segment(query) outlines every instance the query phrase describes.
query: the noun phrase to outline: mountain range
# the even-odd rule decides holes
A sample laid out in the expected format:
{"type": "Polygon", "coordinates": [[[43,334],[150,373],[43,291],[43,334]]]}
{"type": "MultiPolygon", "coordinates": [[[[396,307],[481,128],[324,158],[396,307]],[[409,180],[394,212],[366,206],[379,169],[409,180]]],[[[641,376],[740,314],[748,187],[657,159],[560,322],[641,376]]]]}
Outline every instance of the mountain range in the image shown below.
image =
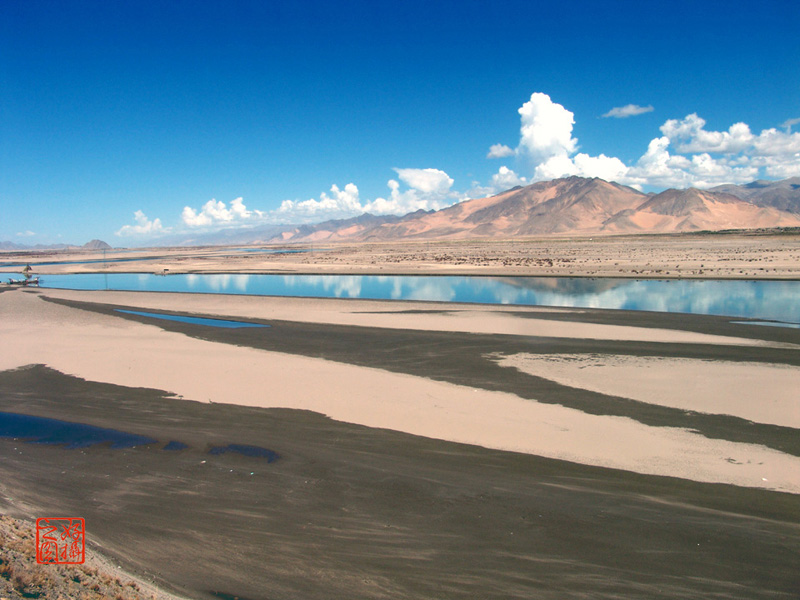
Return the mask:
{"type": "Polygon", "coordinates": [[[32,246],[6,241],[0,241],[0,250],[5,251],[51,250],[73,250],[77,249],[90,250],[105,250],[113,248],[102,240],[95,239],[81,246],[77,246],[68,244],[59,244],[45,245],[39,244],[32,246]]]}
{"type": "MultiPolygon", "coordinates": [[[[158,241],[159,246],[235,245],[274,243],[312,243],[415,240],[426,239],[508,238],[547,235],[587,235],[669,233],[747,229],[791,228],[800,227],[800,177],[776,181],[756,181],[742,185],[724,185],[706,190],[692,188],[681,190],[669,189],[657,194],[647,194],[630,187],[596,178],[568,177],[510,189],[494,196],[468,200],[437,211],[420,210],[403,216],[363,214],[357,217],[303,225],[283,225],[269,224],[189,234],[173,234],[158,241]]],[[[9,242],[0,242],[0,250],[63,249],[77,248],[94,249],[111,248],[104,242],[94,240],[80,247],[66,245],[48,246],[25,246],[9,242]]]]}
{"type": "Polygon", "coordinates": [[[724,185],[713,188],[709,191],[727,193],[748,201],[759,206],[768,206],[795,213],[800,213],[800,176],[780,181],[769,181],[759,180],[743,185],[724,185]]]}
{"type": "Polygon", "coordinates": [[[345,241],[393,241],[415,239],[505,238],[555,234],[560,235],[668,233],[738,229],[800,227],[800,177],[773,183],[762,181],[740,186],[731,185],[705,190],[691,188],[683,190],[670,189],[657,194],[647,194],[626,186],[596,178],[568,177],[515,188],[494,196],[470,200],[436,211],[419,211],[400,217],[380,217],[367,214],[358,217],[290,228],[265,241],[291,243],[311,243],[345,241]]]}

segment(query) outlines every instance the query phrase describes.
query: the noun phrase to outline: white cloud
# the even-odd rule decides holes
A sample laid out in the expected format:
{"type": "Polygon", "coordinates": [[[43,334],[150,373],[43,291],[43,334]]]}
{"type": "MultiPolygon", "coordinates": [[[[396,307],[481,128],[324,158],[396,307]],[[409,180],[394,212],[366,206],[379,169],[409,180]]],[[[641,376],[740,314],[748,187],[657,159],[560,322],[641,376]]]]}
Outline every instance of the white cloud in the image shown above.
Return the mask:
{"type": "MultiPolygon", "coordinates": [[[[662,136],[652,139],[645,153],[631,167],[616,157],[603,155],[595,156],[577,152],[578,140],[573,136],[574,114],[544,94],[536,93],[518,110],[521,117],[520,141],[515,154],[531,160],[532,182],[574,175],[601,178],[639,187],[709,187],[725,183],[745,183],[761,177],[783,178],[800,175],[800,132],[791,134],[790,127],[800,121],[790,120],[782,124],[786,131],[770,128],[754,134],[745,122],[734,123],[725,131],[713,131],[705,129],[706,121],[693,112],[684,118],[667,120],[660,128],[662,136]]],[[[629,116],[646,112],[652,107],[628,106],[615,108],[604,116],[629,116]]]]}
{"type": "Polygon", "coordinates": [[[439,210],[465,199],[466,195],[451,191],[454,181],[443,170],[429,169],[395,169],[400,180],[407,185],[409,189],[401,190],[401,184],[395,180],[390,180],[386,183],[390,189],[390,194],[388,198],[379,197],[366,204],[364,210],[373,214],[390,214],[401,215],[420,210],[439,210]]]}
{"type": "Polygon", "coordinates": [[[517,186],[526,185],[528,182],[526,178],[520,176],[512,170],[504,166],[501,166],[497,173],[492,176],[491,185],[494,193],[507,190],[517,186]]]}
{"type": "Polygon", "coordinates": [[[137,210],[134,214],[135,225],[126,225],[116,232],[116,235],[121,237],[135,235],[155,235],[169,232],[170,228],[164,228],[159,218],[151,220],[141,210],[137,210]]]}
{"type": "Polygon", "coordinates": [[[549,158],[535,167],[533,179],[537,181],[544,181],[557,178],[572,176],[578,174],[577,168],[568,155],[557,155],[549,158]]]}
{"type": "Polygon", "coordinates": [[[583,153],[580,153],[574,157],[573,161],[579,174],[585,177],[598,177],[608,181],[613,181],[625,174],[628,168],[621,160],[615,157],[609,157],[603,154],[593,157],[583,153]]]}
{"type": "Polygon", "coordinates": [[[537,163],[543,163],[552,158],[566,157],[577,150],[577,139],[572,137],[572,130],[574,122],[574,115],[559,104],[553,102],[548,95],[541,93],[533,93],[529,101],[523,104],[518,110],[521,117],[521,137],[518,151],[528,155],[537,163]]]}
{"type": "Polygon", "coordinates": [[[641,106],[633,104],[629,104],[621,107],[615,107],[601,116],[607,118],[611,117],[616,118],[626,118],[654,111],[654,107],[651,105],[645,106],[641,106]]]}
{"type": "Polygon", "coordinates": [[[391,193],[386,197],[379,197],[369,201],[361,201],[357,186],[349,182],[342,190],[336,185],[331,186],[330,193],[322,193],[319,199],[297,200],[284,200],[278,209],[267,214],[266,218],[270,221],[278,223],[302,223],[321,222],[326,220],[351,218],[367,212],[374,214],[392,214],[403,215],[420,209],[427,210],[443,208],[466,198],[465,194],[456,193],[451,190],[454,180],[444,171],[431,168],[394,168],[399,180],[391,179],[386,183],[391,193]]]}
{"type": "Polygon", "coordinates": [[[665,122],[660,129],[663,135],[670,139],[671,143],[676,144],[677,151],[683,153],[705,152],[724,153],[737,153],[752,145],[755,138],[751,132],[749,126],[744,123],[734,123],[727,132],[706,131],[704,128],[706,121],[693,113],[681,120],[672,119],[665,122]]]}
{"type": "Polygon", "coordinates": [[[780,132],[773,128],[762,131],[760,135],[753,140],[754,154],[758,156],[796,156],[800,151],[800,132],[792,133],[788,133],[780,132]]]}
{"type": "Polygon", "coordinates": [[[789,119],[783,123],[782,122],[781,127],[785,128],[787,133],[791,133],[791,128],[795,125],[800,124],[800,118],[792,118],[794,119],[789,119]]]}
{"type": "Polygon", "coordinates": [[[503,144],[495,144],[491,146],[486,158],[503,158],[511,156],[515,154],[514,150],[508,146],[503,144]]]}
{"type": "Polygon", "coordinates": [[[766,160],[762,166],[764,171],[768,177],[780,179],[795,177],[800,177],[800,153],[796,153],[793,157],[785,160],[766,160]]]}
{"type": "Polygon", "coordinates": [[[232,224],[237,224],[255,217],[264,216],[260,211],[249,211],[244,204],[242,197],[233,200],[229,208],[224,202],[213,199],[208,201],[198,211],[186,205],[182,212],[181,217],[185,225],[194,228],[217,226],[226,226],[232,224]]]}
{"type": "Polygon", "coordinates": [[[294,222],[324,221],[329,219],[346,218],[358,215],[364,212],[359,197],[359,191],[356,185],[349,182],[342,190],[336,185],[332,185],[330,197],[327,193],[322,193],[319,200],[311,199],[302,201],[284,200],[274,214],[279,221],[294,222]]]}
{"type": "Polygon", "coordinates": [[[428,168],[422,169],[406,168],[404,169],[394,168],[398,175],[399,179],[415,190],[427,194],[447,194],[455,181],[444,172],[438,169],[428,168]]]}
{"type": "Polygon", "coordinates": [[[614,180],[625,174],[627,167],[620,159],[603,155],[595,157],[582,153],[572,156],[577,151],[578,140],[572,136],[575,115],[559,104],[554,102],[546,94],[534,93],[529,101],[523,104],[518,111],[521,116],[520,141],[517,152],[530,158],[534,163],[533,180],[545,180],[574,175],[614,180]]]}
{"type": "Polygon", "coordinates": [[[234,218],[245,219],[250,218],[252,214],[250,210],[249,212],[243,202],[243,198],[240,197],[235,199],[231,203],[231,208],[230,210],[234,218]]]}
{"type": "Polygon", "coordinates": [[[664,136],[651,140],[647,151],[634,166],[616,180],[627,185],[648,186],[663,188],[672,187],[679,188],[694,187],[705,188],[726,183],[744,183],[757,179],[759,169],[745,161],[735,159],[715,158],[706,152],[689,157],[678,154],[673,155],[669,153],[670,139],[664,136]]]}
{"type": "Polygon", "coordinates": [[[36,235],[34,231],[28,230],[20,232],[16,233],[17,238],[18,237],[32,237],[36,235]]]}

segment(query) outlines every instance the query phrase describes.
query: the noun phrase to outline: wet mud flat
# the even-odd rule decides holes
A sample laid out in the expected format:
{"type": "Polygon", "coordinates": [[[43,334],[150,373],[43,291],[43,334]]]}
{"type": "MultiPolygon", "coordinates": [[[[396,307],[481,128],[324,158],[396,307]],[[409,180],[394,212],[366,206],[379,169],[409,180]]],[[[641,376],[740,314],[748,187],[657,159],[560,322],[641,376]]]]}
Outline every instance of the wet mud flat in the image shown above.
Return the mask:
{"type": "Polygon", "coordinates": [[[441,441],[338,422],[308,411],[207,404],[173,398],[159,391],[82,381],[39,365],[0,373],[0,410],[118,430],[157,441],[128,448],[113,448],[108,443],[73,449],[0,437],[0,510],[26,519],[57,514],[85,517],[89,541],[122,566],[192,598],[406,598],[795,598],[800,587],[800,499],[796,495],[632,473],[441,441]],[[266,453],[210,452],[236,446],[269,449],[266,453]]]}
{"type": "MultiPolygon", "coordinates": [[[[800,436],[796,428],[754,422],[726,414],[710,414],[651,404],[560,384],[549,379],[505,368],[487,357],[520,354],[615,354],[636,357],[677,358],[800,366],[800,329],[759,327],[734,322],[728,317],[614,310],[588,309],[566,315],[537,313],[535,318],[603,324],[622,324],[647,329],[666,329],[774,342],[779,346],[754,346],[525,336],[420,330],[407,330],[278,320],[239,322],[251,326],[242,328],[211,327],[174,319],[146,316],[121,306],[44,297],[44,301],[148,324],[199,339],[338,362],[416,376],[472,388],[512,393],[522,398],[573,408],[589,414],[626,417],[648,426],[683,428],[698,432],[709,438],[760,445],[800,457],[800,436]],[[260,324],[268,328],[251,327],[260,324]]],[[[204,319],[209,315],[192,315],[204,319]]]]}

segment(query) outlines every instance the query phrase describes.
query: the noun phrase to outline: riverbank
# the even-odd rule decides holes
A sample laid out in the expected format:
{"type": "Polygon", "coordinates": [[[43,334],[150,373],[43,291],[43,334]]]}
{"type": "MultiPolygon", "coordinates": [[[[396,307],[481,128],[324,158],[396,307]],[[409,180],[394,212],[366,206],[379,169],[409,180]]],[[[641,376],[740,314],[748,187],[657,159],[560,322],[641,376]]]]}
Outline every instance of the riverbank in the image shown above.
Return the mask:
{"type": "Polygon", "coordinates": [[[12,264],[31,264],[37,274],[95,272],[341,274],[417,274],[515,276],[669,278],[800,279],[800,234],[738,233],[724,234],[694,234],[557,238],[553,237],[498,241],[425,241],[397,243],[332,244],[321,247],[265,246],[266,252],[252,251],[256,248],[226,247],[134,249],[125,251],[33,252],[0,252],[0,262],[12,264]],[[283,248],[289,253],[273,253],[283,248]]]}
{"type": "Polygon", "coordinates": [[[90,548],[86,548],[85,563],[59,566],[36,564],[36,531],[32,522],[0,515],[0,597],[4,600],[24,600],[32,598],[68,598],[72,600],[95,600],[99,598],[113,598],[117,600],[185,600],[157,588],[147,581],[127,573],[90,548]]]}
{"type": "Polygon", "coordinates": [[[666,598],[693,596],[791,597],[799,582],[794,567],[800,555],[800,459],[795,406],[786,394],[800,383],[800,330],[739,325],[724,317],[560,308],[7,288],[0,296],[4,352],[0,356],[0,409],[120,430],[158,440],[142,447],[115,450],[105,446],[73,450],[0,438],[0,511],[29,519],[55,512],[83,517],[105,555],[144,579],[193,598],[495,598],[576,595],[666,598]],[[230,319],[271,325],[266,328],[226,329],[123,313],[119,309],[230,319]],[[280,457],[274,461],[209,450],[234,443],[266,449],[280,457]],[[686,407],[685,389],[700,390],[698,404],[686,407]]]}

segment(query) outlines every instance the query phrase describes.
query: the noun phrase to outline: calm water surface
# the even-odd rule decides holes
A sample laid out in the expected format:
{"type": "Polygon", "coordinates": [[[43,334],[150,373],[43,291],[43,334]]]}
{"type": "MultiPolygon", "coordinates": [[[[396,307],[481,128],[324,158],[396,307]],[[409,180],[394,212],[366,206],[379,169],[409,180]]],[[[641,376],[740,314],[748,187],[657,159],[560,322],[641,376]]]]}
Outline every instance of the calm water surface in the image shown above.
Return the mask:
{"type": "MultiPolygon", "coordinates": [[[[284,296],[410,300],[496,304],[617,309],[719,315],[800,323],[800,281],[668,280],[655,280],[519,277],[317,275],[183,274],[165,276],[115,273],[104,274],[42,275],[42,287],[88,290],[107,289],[113,290],[284,296]]],[[[0,274],[1,281],[18,275],[0,274]]]]}
{"type": "Polygon", "coordinates": [[[155,443],[155,439],[112,429],[102,428],[90,425],[27,415],[5,412],[0,412],[0,437],[17,438],[35,443],[61,445],[69,449],[84,448],[98,444],[110,443],[111,448],[128,448],[155,443]]]}
{"type": "Polygon", "coordinates": [[[200,317],[147,312],[118,309],[115,309],[117,312],[158,319],[222,328],[266,328],[271,326],[265,324],[200,317]]]}

